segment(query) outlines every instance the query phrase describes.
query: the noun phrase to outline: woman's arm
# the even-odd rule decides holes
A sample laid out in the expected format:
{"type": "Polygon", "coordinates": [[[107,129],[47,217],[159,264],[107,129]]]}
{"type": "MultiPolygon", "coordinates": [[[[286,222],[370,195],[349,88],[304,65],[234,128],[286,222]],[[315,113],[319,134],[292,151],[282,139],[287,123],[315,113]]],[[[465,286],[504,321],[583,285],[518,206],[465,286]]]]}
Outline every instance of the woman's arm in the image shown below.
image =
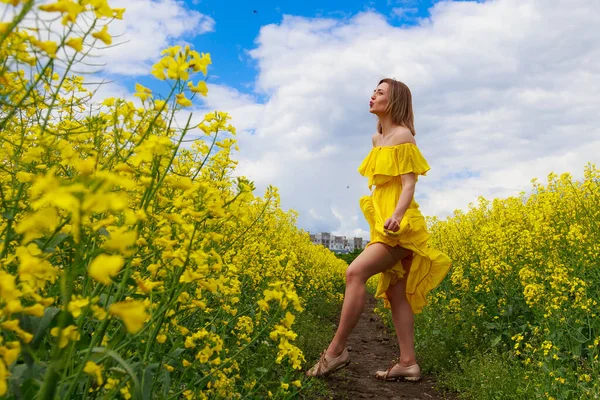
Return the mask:
{"type": "Polygon", "coordinates": [[[401,174],[402,186],[402,191],[398,201],[398,203],[391,217],[387,219],[384,225],[385,229],[395,232],[399,230],[401,222],[406,211],[410,205],[414,196],[416,181],[416,177],[415,173],[401,174]]]}

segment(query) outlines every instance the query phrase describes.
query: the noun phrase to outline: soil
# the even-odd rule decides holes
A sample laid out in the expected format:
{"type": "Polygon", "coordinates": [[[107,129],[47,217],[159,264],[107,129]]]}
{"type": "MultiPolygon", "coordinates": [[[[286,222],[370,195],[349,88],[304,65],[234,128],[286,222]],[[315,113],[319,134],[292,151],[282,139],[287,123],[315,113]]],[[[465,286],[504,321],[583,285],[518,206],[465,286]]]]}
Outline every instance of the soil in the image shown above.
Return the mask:
{"type": "Polygon", "coordinates": [[[445,393],[437,389],[433,376],[425,374],[419,382],[398,381],[380,381],[373,376],[376,370],[385,370],[398,355],[399,351],[395,333],[384,325],[380,318],[372,311],[377,303],[375,298],[367,292],[366,306],[360,319],[349,338],[348,345],[351,349],[350,353],[351,361],[349,366],[325,378],[331,393],[330,395],[321,399],[343,400],[364,399],[428,399],[458,399],[453,393],[445,393]]]}

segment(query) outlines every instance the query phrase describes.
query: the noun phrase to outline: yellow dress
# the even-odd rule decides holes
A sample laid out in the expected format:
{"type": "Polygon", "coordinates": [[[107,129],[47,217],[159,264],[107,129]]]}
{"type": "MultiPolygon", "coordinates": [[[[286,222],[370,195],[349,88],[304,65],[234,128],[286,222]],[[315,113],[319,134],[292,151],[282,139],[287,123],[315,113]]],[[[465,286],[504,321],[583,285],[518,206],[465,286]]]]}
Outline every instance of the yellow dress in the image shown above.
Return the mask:
{"type": "MultiPolygon", "coordinates": [[[[413,252],[414,256],[406,284],[406,295],[414,314],[420,313],[427,303],[426,296],[430,291],[438,286],[447,274],[452,261],[443,253],[428,246],[428,234],[425,220],[419,209],[419,205],[413,199],[400,224],[400,229],[394,232],[383,229],[384,223],[392,214],[396,208],[402,189],[401,175],[412,172],[417,175],[425,175],[430,167],[416,145],[412,143],[404,143],[399,145],[373,147],[358,169],[362,176],[368,177],[369,189],[375,188],[370,196],[361,197],[360,206],[370,226],[370,240],[367,247],[375,243],[384,243],[390,246],[400,246],[413,252]]],[[[390,269],[380,273],[376,296],[384,299],[384,307],[391,308],[385,293],[389,286],[403,277],[404,272],[401,261],[390,269]]]]}

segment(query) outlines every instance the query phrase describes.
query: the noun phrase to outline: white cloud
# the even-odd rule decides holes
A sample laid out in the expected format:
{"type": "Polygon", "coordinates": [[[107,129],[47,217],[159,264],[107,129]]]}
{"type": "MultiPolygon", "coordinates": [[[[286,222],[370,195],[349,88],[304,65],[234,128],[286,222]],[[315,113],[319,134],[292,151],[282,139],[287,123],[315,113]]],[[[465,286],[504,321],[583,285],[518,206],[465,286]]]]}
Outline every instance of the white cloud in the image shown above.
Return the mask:
{"type": "Polygon", "coordinates": [[[419,0],[388,0],[387,3],[388,6],[394,5],[409,6],[413,6],[417,5],[419,0]]]}
{"type": "Polygon", "coordinates": [[[144,75],[149,73],[151,65],[160,57],[160,51],[173,44],[185,44],[183,39],[213,31],[215,27],[215,21],[210,17],[188,8],[184,2],[176,0],[111,0],[110,5],[114,8],[126,8],[123,20],[114,20],[109,26],[109,33],[121,36],[114,38],[114,42],[122,44],[101,51],[103,61],[107,63],[106,72],[123,75],[144,75]]]}
{"type": "MultiPolygon", "coordinates": [[[[149,74],[152,64],[161,57],[160,51],[169,46],[176,44],[187,44],[185,40],[215,30],[215,22],[211,17],[188,8],[184,2],[179,0],[110,0],[109,4],[111,8],[126,8],[122,20],[112,20],[108,25],[108,31],[114,41],[109,47],[97,39],[94,48],[83,63],[76,64],[75,69],[78,73],[85,72],[99,72],[105,75],[115,75],[136,76],[149,74]]],[[[22,25],[27,26],[27,22],[32,22],[38,19],[44,22],[44,28],[41,33],[42,39],[58,41],[65,33],[65,27],[61,24],[59,14],[34,10],[38,15],[29,14],[22,25]]],[[[89,12],[78,16],[77,24],[71,37],[80,36],[90,28],[93,14],[89,12]]],[[[10,21],[20,9],[4,4],[0,4],[1,21],[10,21]]],[[[96,24],[95,31],[101,30],[107,20],[103,19],[96,24]]],[[[91,36],[85,39],[86,48],[96,40],[91,36]]],[[[64,50],[71,56],[74,52],[69,47],[64,50]]],[[[54,0],[45,0],[41,3],[54,3],[54,0]]]]}
{"type": "MultiPolygon", "coordinates": [[[[94,93],[93,101],[97,103],[108,97],[117,97],[132,101],[137,105],[142,104],[126,86],[124,78],[149,75],[153,64],[161,57],[160,51],[171,45],[185,45],[187,40],[215,30],[215,22],[211,17],[189,8],[183,0],[108,0],[109,6],[114,9],[125,8],[123,20],[111,20],[108,25],[108,31],[113,39],[112,45],[106,46],[98,39],[89,55],[84,57],[83,63],[75,62],[69,73],[84,76],[87,88],[94,93]]],[[[36,6],[20,25],[27,26],[41,25],[40,39],[58,41],[65,35],[66,27],[61,24],[60,13],[39,11],[36,6]]],[[[70,37],[80,36],[91,27],[93,13],[89,11],[79,15],[70,37]]],[[[10,21],[21,11],[22,6],[15,7],[0,3],[0,21],[10,21]]],[[[63,50],[68,56],[63,53],[59,53],[59,61],[55,67],[58,72],[64,73],[64,61],[76,54],[74,50],[65,46],[63,50]]],[[[100,31],[108,20],[104,18],[97,21],[94,31],[100,31]]],[[[187,113],[183,112],[177,117],[177,122],[184,126],[187,113]]],[[[88,50],[95,39],[90,36],[86,38],[84,49],[88,50]]],[[[238,122],[243,130],[243,121],[252,121],[245,116],[257,113],[246,113],[238,122]]],[[[200,122],[202,116],[195,112],[194,121],[200,122]]],[[[40,3],[54,3],[56,0],[44,0],[40,3]]],[[[236,108],[236,115],[240,115],[241,109],[236,108]]],[[[236,104],[229,102],[225,106],[229,107],[236,104]]],[[[240,95],[237,104],[244,98],[240,95]]],[[[214,89],[218,95],[220,88],[214,89]]],[[[79,61],[82,55],[77,53],[79,61]]]]}
{"type": "Polygon", "coordinates": [[[226,86],[213,84],[208,84],[209,94],[205,99],[203,107],[206,111],[211,111],[216,110],[225,111],[232,114],[232,119],[231,123],[235,126],[237,130],[243,131],[251,129],[256,126],[263,112],[263,105],[257,103],[255,98],[249,95],[241,93],[234,89],[226,86]]]}
{"type": "MultiPolygon", "coordinates": [[[[360,196],[368,194],[366,180],[355,170],[371,147],[370,136],[374,132],[375,118],[367,113],[368,96],[380,78],[388,76],[407,82],[413,93],[418,144],[433,169],[417,184],[417,198],[425,215],[446,216],[476,200],[480,194],[488,198],[511,196],[530,188],[530,179],[536,177],[543,181],[549,172],[570,172],[580,178],[586,161],[600,162],[600,96],[600,31],[596,16],[597,0],[496,0],[483,3],[439,1],[431,10],[431,17],[419,20],[417,27],[392,27],[384,16],[370,11],[345,20],[285,16],[280,23],[263,27],[251,54],[260,69],[255,84],[256,94],[267,99],[263,102],[225,86],[210,85],[208,101],[194,116],[200,118],[204,110],[219,109],[232,112],[240,146],[238,173],[254,179],[260,192],[270,183],[280,188],[283,206],[300,211],[299,225],[306,230],[367,237],[367,226],[357,204],[360,196]]],[[[215,28],[213,20],[173,0],[122,0],[110,5],[129,9],[124,22],[112,23],[110,33],[124,35],[114,41],[132,39],[128,44],[101,51],[109,74],[146,74],[161,48],[215,28]]],[[[124,89],[116,84],[103,87],[101,98],[112,93],[123,95],[124,89]]],[[[401,7],[412,7],[413,1],[393,2],[401,7]]]]}
{"type": "Polygon", "coordinates": [[[392,10],[392,15],[396,18],[401,19],[405,19],[410,18],[414,16],[414,14],[418,12],[418,8],[410,7],[394,7],[392,10]]]}
{"type": "MultiPolygon", "coordinates": [[[[351,236],[357,232],[366,237],[367,226],[358,206],[359,197],[368,193],[365,179],[355,170],[370,149],[375,120],[367,111],[368,96],[380,78],[388,76],[405,81],[412,90],[415,109],[417,140],[432,169],[417,185],[417,198],[425,215],[449,216],[455,208],[464,209],[480,195],[490,198],[514,195],[530,188],[530,178],[537,177],[544,181],[548,172],[569,172],[580,178],[586,161],[599,162],[600,146],[600,114],[600,47],[595,0],[576,0],[569,2],[554,0],[497,0],[484,3],[439,1],[431,10],[431,18],[419,20],[418,26],[398,28],[390,25],[383,16],[372,12],[362,13],[349,20],[313,19],[285,16],[280,23],[263,27],[250,54],[259,66],[255,92],[268,98],[261,106],[248,96],[232,107],[233,115],[246,122],[240,135],[240,172],[253,178],[260,189],[271,183],[281,189],[283,207],[299,210],[299,226],[310,231],[327,230],[351,236]]],[[[224,104],[238,95],[224,89],[218,96],[224,104]]]]}

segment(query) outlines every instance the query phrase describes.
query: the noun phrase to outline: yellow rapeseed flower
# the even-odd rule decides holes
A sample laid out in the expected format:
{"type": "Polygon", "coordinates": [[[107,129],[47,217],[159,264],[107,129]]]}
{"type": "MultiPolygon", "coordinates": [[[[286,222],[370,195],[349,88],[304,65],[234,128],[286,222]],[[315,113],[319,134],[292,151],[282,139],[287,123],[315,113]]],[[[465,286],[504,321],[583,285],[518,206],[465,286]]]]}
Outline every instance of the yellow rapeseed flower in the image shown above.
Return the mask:
{"type": "Polygon", "coordinates": [[[113,18],[120,20],[124,19],[123,18],[123,15],[126,10],[125,8],[114,8],[113,11],[114,13],[113,18]]]}
{"type": "Polygon", "coordinates": [[[159,334],[158,336],[157,334],[156,341],[160,344],[162,344],[166,342],[167,336],[164,334],[159,334]]]}
{"type": "Polygon", "coordinates": [[[159,62],[153,66],[151,70],[151,74],[160,80],[164,80],[166,79],[166,75],[164,69],[165,69],[163,65],[159,62]]]}
{"type": "Polygon", "coordinates": [[[124,260],[121,255],[114,255],[100,254],[91,262],[88,268],[88,272],[91,277],[97,281],[106,285],[113,283],[111,278],[117,275],[123,266],[124,260]]]}
{"type": "Polygon", "coordinates": [[[164,283],[160,281],[152,281],[148,279],[145,280],[140,278],[135,278],[136,282],[137,285],[142,292],[146,293],[146,294],[150,292],[155,288],[162,286],[164,283]]]}
{"type": "Polygon", "coordinates": [[[211,59],[210,54],[206,53],[199,54],[199,53],[194,51],[191,55],[192,55],[192,59],[188,65],[193,69],[194,72],[202,72],[205,76],[207,73],[207,66],[212,63],[211,59]]]}
{"type": "Polygon", "coordinates": [[[142,102],[146,101],[147,99],[152,98],[152,91],[149,89],[138,83],[136,83],[135,86],[136,93],[133,95],[139,98],[140,98],[142,102]]]}
{"type": "Polygon", "coordinates": [[[11,25],[11,22],[0,22],[0,33],[4,33],[7,32],[11,25]]]}
{"type": "Polygon", "coordinates": [[[81,12],[85,10],[84,6],[76,2],[69,0],[59,0],[58,2],[39,6],[39,9],[46,12],[59,12],[63,14],[62,24],[66,26],[68,22],[74,23],[77,17],[81,12]]]}
{"type": "Polygon", "coordinates": [[[189,66],[183,58],[179,57],[176,59],[171,57],[167,58],[167,67],[167,76],[171,79],[180,79],[184,81],[189,80],[189,74],[188,70],[189,66]]]}
{"type": "Polygon", "coordinates": [[[295,316],[289,312],[286,312],[285,318],[281,320],[281,323],[286,327],[289,329],[290,329],[295,320],[295,316]]]}
{"type": "Polygon", "coordinates": [[[80,53],[83,49],[83,38],[78,37],[80,38],[71,38],[66,41],[65,44],[80,53]]]}
{"type": "Polygon", "coordinates": [[[130,392],[130,388],[128,386],[120,389],[120,392],[122,396],[125,400],[128,400],[132,398],[132,396],[130,392]]]}
{"type": "Polygon", "coordinates": [[[81,309],[89,305],[89,303],[90,303],[88,298],[83,298],[80,296],[73,296],[71,300],[68,305],[67,310],[72,314],[74,318],[78,318],[81,314],[81,309]]]}
{"type": "Polygon", "coordinates": [[[108,30],[108,26],[106,25],[105,24],[101,31],[93,33],[92,36],[97,39],[101,40],[104,44],[108,45],[112,44],[112,37],[109,35],[108,30]]]}
{"type": "Polygon", "coordinates": [[[15,282],[16,277],[4,271],[0,270],[0,298],[8,302],[16,299],[22,294],[17,288],[15,282]]]}
{"type": "Polygon", "coordinates": [[[206,97],[208,93],[208,89],[207,85],[205,81],[199,81],[197,85],[195,87],[191,81],[188,81],[188,86],[193,93],[200,93],[201,95],[206,97]]]}
{"type": "Polygon", "coordinates": [[[85,365],[85,366],[83,371],[88,374],[94,377],[98,385],[102,385],[104,382],[102,375],[102,366],[97,365],[96,363],[92,361],[88,361],[85,365]]]}
{"type": "Polygon", "coordinates": [[[58,49],[58,45],[56,42],[52,41],[41,41],[35,40],[31,42],[35,46],[47,53],[47,55],[51,58],[56,58],[56,53],[58,49]]]}
{"type": "Polygon", "coordinates": [[[187,98],[186,97],[184,93],[180,93],[176,95],[176,102],[183,107],[187,107],[192,106],[192,101],[187,98]]]}
{"type": "Polygon", "coordinates": [[[25,307],[23,307],[22,312],[26,314],[35,316],[39,318],[43,317],[45,308],[44,309],[44,305],[38,303],[31,306],[25,307]]]}
{"type": "Polygon", "coordinates": [[[139,301],[128,301],[124,302],[112,303],[109,308],[109,313],[120,318],[123,322],[129,333],[135,334],[141,330],[147,317],[146,308],[143,302],[139,301]]]}
{"type": "Polygon", "coordinates": [[[137,232],[134,230],[130,230],[125,226],[114,230],[110,232],[110,237],[103,243],[103,248],[112,251],[117,251],[125,256],[130,256],[133,252],[129,248],[135,244],[137,240],[137,232]]]}
{"type": "Polygon", "coordinates": [[[168,109],[167,105],[165,100],[155,100],[154,103],[154,110],[156,111],[160,111],[161,109],[166,110],[168,109]]]}
{"type": "Polygon", "coordinates": [[[0,360],[0,396],[3,396],[7,394],[8,388],[7,378],[11,375],[5,365],[3,360],[0,360]]]}
{"type": "Polygon", "coordinates": [[[99,320],[103,320],[106,318],[107,314],[105,310],[101,307],[96,305],[92,305],[91,308],[95,318],[96,318],[99,320]]]}
{"type": "Polygon", "coordinates": [[[23,171],[19,171],[18,173],[17,171],[16,177],[19,181],[25,183],[33,181],[34,177],[35,179],[35,174],[23,171]]]}
{"type": "Polygon", "coordinates": [[[3,359],[6,365],[6,366],[10,366],[16,361],[18,357],[21,352],[21,346],[19,341],[13,341],[7,343],[5,347],[0,345],[0,353],[1,359],[3,359]]]}
{"type": "Polygon", "coordinates": [[[16,253],[19,259],[18,274],[21,282],[26,282],[33,288],[43,288],[47,282],[53,283],[56,280],[58,272],[56,268],[48,261],[36,256],[42,253],[36,245],[32,243],[26,247],[21,246],[16,249],[16,253]]]}
{"type": "Polygon", "coordinates": [[[61,330],[58,326],[51,329],[50,333],[52,336],[57,337],[60,335],[58,345],[60,349],[66,347],[69,341],[77,341],[80,339],[80,335],[77,330],[77,326],[73,325],[69,325],[61,330]]]}
{"type": "Polygon", "coordinates": [[[174,367],[168,364],[163,364],[163,365],[165,368],[166,369],[170,372],[172,372],[174,369],[174,367]]]}
{"type": "Polygon", "coordinates": [[[94,10],[95,14],[97,18],[103,18],[101,17],[109,18],[113,17],[114,13],[113,9],[110,8],[107,2],[107,0],[86,0],[86,3],[91,4],[94,10]]]}

